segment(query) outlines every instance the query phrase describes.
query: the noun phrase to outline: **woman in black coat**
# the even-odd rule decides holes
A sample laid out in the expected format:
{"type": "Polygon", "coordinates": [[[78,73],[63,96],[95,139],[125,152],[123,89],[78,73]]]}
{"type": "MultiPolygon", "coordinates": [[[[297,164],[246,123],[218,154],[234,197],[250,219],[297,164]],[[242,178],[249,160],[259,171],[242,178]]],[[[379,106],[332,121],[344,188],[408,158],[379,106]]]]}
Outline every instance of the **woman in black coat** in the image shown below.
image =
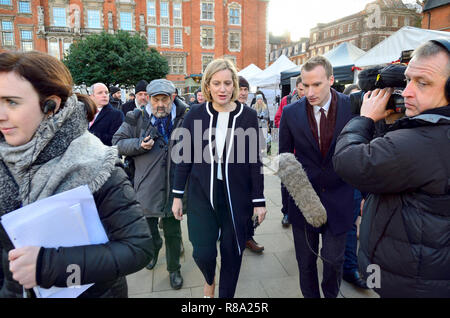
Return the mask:
{"type": "Polygon", "coordinates": [[[95,116],[95,107],[87,96],[72,94],[73,79],[66,67],[58,60],[46,54],[37,52],[18,53],[4,52],[0,56],[0,216],[41,199],[84,185],[88,186],[93,195],[100,219],[109,241],[103,244],[70,247],[48,248],[33,246],[14,248],[4,230],[0,231],[1,264],[5,275],[0,297],[35,297],[31,288],[38,286],[45,288],[55,287],[66,287],[74,282],[70,277],[74,272],[68,269],[74,264],[79,266],[79,283],[83,285],[95,283],[79,297],[127,297],[127,287],[125,276],[141,269],[149,262],[151,255],[149,249],[151,237],[140,206],[137,202],[134,191],[118,159],[117,150],[103,145],[99,139],[87,131],[88,124],[95,116]]]}
{"type": "Polygon", "coordinates": [[[262,165],[259,158],[259,132],[256,112],[236,101],[239,90],[237,71],[229,60],[218,59],[209,64],[203,77],[202,90],[208,102],[193,106],[186,116],[183,124],[181,162],[176,166],[174,187],[173,191],[175,196],[172,211],[177,219],[182,219],[182,199],[188,178],[187,208],[189,237],[193,245],[193,257],[205,277],[204,297],[214,297],[216,257],[217,253],[216,243],[220,239],[221,269],[219,287],[219,297],[229,298],[234,296],[247,236],[247,229],[253,215],[257,216],[259,224],[263,221],[266,213],[265,204],[262,165]]]}

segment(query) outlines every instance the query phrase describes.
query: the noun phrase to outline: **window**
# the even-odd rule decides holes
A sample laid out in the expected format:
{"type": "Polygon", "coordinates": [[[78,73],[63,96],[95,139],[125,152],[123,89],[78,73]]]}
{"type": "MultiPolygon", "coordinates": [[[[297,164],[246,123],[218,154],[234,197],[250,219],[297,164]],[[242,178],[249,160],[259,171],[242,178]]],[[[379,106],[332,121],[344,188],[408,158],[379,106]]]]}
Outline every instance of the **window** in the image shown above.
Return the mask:
{"type": "Polygon", "coordinates": [[[393,17],[392,20],[392,26],[394,27],[398,27],[398,17],[393,17]]]}
{"type": "Polygon", "coordinates": [[[382,15],[381,18],[381,26],[386,26],[386,15],[382,15]]]}
{"type": "Polygon", "coordinates": [[[352,32],[353,28],[353,24],[349,24],[348,27],[348,32],[352,32]]]}
{"type": "Polygon", "coordinates": [[[338,30],[339,34],[339,35],[343,34],[343,28],[342,24],[339,28],[339,32],[338,30]]]}
{"type": "Polygon", "coordinates": [[[131,12],[120,12],[120,29],[122,30],[126,30],[128,31],[133,30],[132,23],[132,16],[131,12]]]}
{"type": "Polygon", "coordinates": [[[33,49],[33,35],[31,30],[21,30],[20,35],[21,33],[21,43],[22,51],[26,52],[27,51],[32,51],[33,49]]]}
{"type": "Polygon", "coordinates": [[[0,0],[0,5],[12,5],[12,4],[11,0],[0,0]]]}
{"type": "Polygon", "coordinates": [[[212,28],[201,28],[201,41],[202,47],[207,48],[214,48],[214,29],[212,28]]]}
{"type": "Polygon", "coordinates": [[[101,28],[100,15],[100,11],[94,10],[88,10],[87,13],[87,27],[90,28],[101,28]]]}
{"type": "Polygon", "coordinates": [[[213,55],[203,55],[202,58],[202,72],[204,73],[206,68],[209,63],[213,61],[214,57],[213,55]]]}
{"type": "Polygon", "coordinates": [[[169,16],[169,3],[167,2],[161,2],[160,5],[160,15],[161,17],[165,17],[168,18],[169,16]]]}
{"type": "Polygon", "coordinates": [[[150,17],[156,17],[156,8],[155,1],[147,1],[147,15],[150,17]]]}
{"type": "Polygon", "coordinates": [[[174,45],[177,46],[182,46],[183,42],[182,41],[182,30],[180,29],[174,29],[174,45]]]}
{"type": "Polygon", "coordinates": [[[53,10],[53,25],[55,26],[66,27],[66,9],[61,7],[54,7],[53,10]]]}
{"type": "Polygon", "coordinates": [[[241,46],[241,33],[239,32],[230,32],[229,35],[229,47],[230,51],[239,51],[241,46]]]}
{"type": "Polygon", "coordinates": [[[165,1],[160,3],[160,24],[163,25],[167,25],[167,27],[170,23],[169,18],[169,3],[165,1]]]}
{"type": "Polygon", "coordinates": [[[50,39],[49,42],[49,54],[59,59],[60,57],[59,43],[57,39],[50,39]]]}
{"type": "Polygon", "coordinates": [[[227,56],[226,59],[232,62],[235,67],[237,67],[236,61],[236,57],[234,56],[227,56]]]}
{"type": "Polygon", "coordinates": [[[176,19],[181,19],[182,17],[182,7],[181,3],[179,3],[175,2],[174,4],[173,2],[173,18],[176,19]]]}
{"type": "Polygon", "coordinates": [[[409,17],[405,16],[407,17],[404,17],[404,26],[409,26],[410,25],[409,22],[409,17]]]}
{"type": "Polygon", "coordinates": [[[161,30],[161,45],[164,46],[168,46],[170,45],[169,30],[169,29],[164,28],[162,29],[161,30]]]}
{"type": "Polygon", "coordinates": [[[164,57],[167,59],[169,67],[169,73],[172,74],[184,74],[185,72],[185,57],[181,56],[172,56],[168,55],[164,57]]]}
{"type": "Polygon", "coordinates": [[[214,20],[214,3],[212,2],[201,2],[201,20],[214,20]]]}
{"type": "Polygon", "coordinates": [[[362,41],[361,49],[362,47],[363,51],[364,49],[368,49],[368,40],[367,38],[363,38],[362,41]]]}
{"type": "Polygon", "coordinates": [[[29,1],[19,1],[18,10],[21,13],[30,13],[31,15],[31,5],[29,1]]]}
{"type": "Polygon", "coordinates": [[[156,28],[149,28],[148,31],[148,44],[151,45],[155,45],[157,44],[156,33],[156,28]]]}
{"type": "Polygon", "coordinates": [[[69,53],[69,50],[72,43],[70,40],[66,40],[66,38],[63,43],[63,54],[65,55],[69,53]]]}
{"type": "Polygon", "coordinates": [[[238,8],[230,8],[229,11],[229,24],[232,25],[240,25],[240,9],[238,8]]]}
{"type": "Polygon", "coordinates": [[[13,22],[8,20],[2,20],[1,23],[2,38],[2,42],[3,46],[14,46],[14,39],[13,26],[13,22]]]}
{"type": "Polygon", "coordinates": [[[332,38],[335,34],[335,30],[333,28],[331,31],[331,36],[332,38]]]}

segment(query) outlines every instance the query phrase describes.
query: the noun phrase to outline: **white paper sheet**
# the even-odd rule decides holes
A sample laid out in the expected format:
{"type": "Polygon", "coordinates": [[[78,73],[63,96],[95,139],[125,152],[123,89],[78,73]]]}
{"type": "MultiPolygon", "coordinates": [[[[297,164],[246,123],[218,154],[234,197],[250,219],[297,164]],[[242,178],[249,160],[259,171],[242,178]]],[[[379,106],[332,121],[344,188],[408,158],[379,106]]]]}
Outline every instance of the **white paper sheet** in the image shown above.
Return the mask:
{"type": "MultiPolygon", "coordinates": [[[[42,246],[48,248],[66,247],[107,243],[108,239],[106,233],[100,220],[93,196],[87,186],[79,187],[38,201],[2,216],[1,222],[12,242],[16,248],[27,246],[42,246]]],[[[53,287],[49,289],[38,287],[34,288],[36,296],[46,298],[76,298],[93,284],[65,288],[53,287]]]]}

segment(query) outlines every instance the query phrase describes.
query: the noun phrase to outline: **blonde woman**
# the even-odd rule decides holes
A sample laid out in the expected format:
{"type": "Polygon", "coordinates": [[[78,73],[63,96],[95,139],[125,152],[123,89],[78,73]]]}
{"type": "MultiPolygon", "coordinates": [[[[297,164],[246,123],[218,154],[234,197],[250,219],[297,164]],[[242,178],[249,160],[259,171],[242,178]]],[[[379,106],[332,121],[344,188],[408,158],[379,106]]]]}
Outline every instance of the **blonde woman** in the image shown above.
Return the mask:
{"type": "Polygon", "coordinates": [[[177,219],[182,220],[182,198],[186,183],[189,177],[189,185],[187,191],[187,207],[189,238],[193,246],[193,257],[205,278],[204,297],[214,297],[216,260],[217,254],[217,241],[220,240],[221,266],[219,288],[219,297],[230,298],[234,296],[239,275],[243,252],[247,236],[247,228],[255,214],[260,224],[264,219],[266,212],[264,194],[264,183],[261,164],[258,154],[258,122],[256,112],[236,101],[239,93],[238,75],[235,68],[229,60],[217,59],[210,63],[206,69],[202,83],[202,91],[207,102],[202,104],[193,106],[186,116],[183,125],[190,137],[184,136],[190,148],[190,158],[177,165],[173,192],[175,197],[172,210],[177,219]],[[208,136],[205,141],[202,136],[208,136]]]}

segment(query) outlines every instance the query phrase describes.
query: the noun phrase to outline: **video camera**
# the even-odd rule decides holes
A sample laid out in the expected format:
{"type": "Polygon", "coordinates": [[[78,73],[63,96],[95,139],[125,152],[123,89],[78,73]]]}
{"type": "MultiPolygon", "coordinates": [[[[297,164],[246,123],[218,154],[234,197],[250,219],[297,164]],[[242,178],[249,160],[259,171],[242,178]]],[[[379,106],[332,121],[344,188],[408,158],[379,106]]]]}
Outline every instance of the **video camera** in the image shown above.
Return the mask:
{"type": "Polygon", "coordinates": [[[358,81],[361,91],[350,94],[351,108],[352,113],[356,115],[360,114],[362,104],[364,95],[367,91],[372,91],[378,88],[380,89],[389,87],[395,89],[389,100],[386,109],[391,109],[398,113],[404,113],[406,109],[404,103],[404,99],[402,95],[403,90],[406,86],[406,79],[404,74],[406,69],[406,66],[402,64],[392,64],[385,67],[379,66],[374,67],[361,71],[358,76],[359,81],[358,81]]]}

